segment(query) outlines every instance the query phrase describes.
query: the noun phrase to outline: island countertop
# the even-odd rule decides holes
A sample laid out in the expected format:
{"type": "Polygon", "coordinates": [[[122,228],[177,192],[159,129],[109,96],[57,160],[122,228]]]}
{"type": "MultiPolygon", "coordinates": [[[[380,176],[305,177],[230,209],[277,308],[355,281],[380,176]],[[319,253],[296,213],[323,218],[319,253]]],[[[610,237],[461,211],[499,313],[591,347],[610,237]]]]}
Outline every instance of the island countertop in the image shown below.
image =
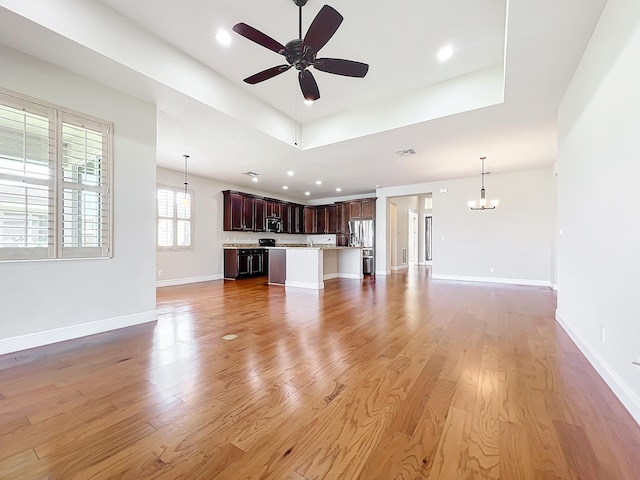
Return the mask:
{"type": "Polygon", "coordinates": [[[361,249],[364,247],[354,246],[338,246],[330,244],[307,245],[303,244],[284,244],[273,246],[262,246],[258,244],[250,243],[223,243],[223,249],[254,249],[258,248],[271,249],[296,249],[305,250],[303,249],[312,250],[331,250],[354,249],[361,249]]]}

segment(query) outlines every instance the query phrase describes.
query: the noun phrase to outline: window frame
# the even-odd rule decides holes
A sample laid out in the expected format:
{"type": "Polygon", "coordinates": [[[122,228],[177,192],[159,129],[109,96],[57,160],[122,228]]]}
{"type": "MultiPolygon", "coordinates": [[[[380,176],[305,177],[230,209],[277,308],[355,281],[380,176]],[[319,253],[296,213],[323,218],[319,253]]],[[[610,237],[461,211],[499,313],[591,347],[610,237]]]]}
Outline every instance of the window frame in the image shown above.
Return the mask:
{"type": "Polygon", "coordinates": [[[186,252],[195,250],[195,194],[193,189],[187,187],[187,193],[190,198],[190,244],[187,246],[177,246],[177,238],[178,233],[177,224],[179,220],[185,220],[178,217],[177,198],[177,194],[184,194],[184,186],[180,187],[173,185],[158,183],[156,185],[156,252],[186,252]],[[161,219],[169,219],[170,217],[166,216],[160,217],[158,201],[158,192],[161,190],[170,190],[173,194],[173,215],[172,219],[173,229],[173,246],[159,246],[159,223],[161,219]]]}
{"type": "MultiPolygon", "coordinates": [[[[19,262],[71,260],[75,259],[92,260],[113,258],[114,202],[113,194],[114,162],[114,123],[96,117],[0,87],[0,105],[48,118],[49,126],[49,173],[46,179],[34,179],[26,183],[30,185],[46,185],[50,204],[47,209],[47,220],[52,226],[47,229],[49,239],[46,247],[0,247],[0,263],[19,262]],[[80,246],[65,246],[64,233],[64,190],[70,186],[64,178],[64,166],[62,133],[64,124],[98,131],[103,135],[101,163],[101,185],[89,190],[99,190],[102,197],[107,198],[99,203],[99,217],[106,217],[105,223],[100,230],[100,245],[92,247],[80,246]]],[[[0,174],[0,180],[19,181],[20,175],[0,174]]],[[[86,186],[78,182],[77,189],[82,192],[86,186]]],[[[27,226],[30,218],[26,218],[27,226]]]]}

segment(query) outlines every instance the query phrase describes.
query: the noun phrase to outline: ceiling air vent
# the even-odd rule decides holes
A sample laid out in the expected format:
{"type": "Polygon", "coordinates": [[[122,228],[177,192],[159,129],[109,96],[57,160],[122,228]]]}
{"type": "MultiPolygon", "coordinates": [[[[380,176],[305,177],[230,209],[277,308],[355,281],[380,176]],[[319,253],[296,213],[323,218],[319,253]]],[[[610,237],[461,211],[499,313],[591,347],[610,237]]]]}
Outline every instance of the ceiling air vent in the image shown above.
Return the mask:
{"type": "Polygon", "coordinates": [[[410,149],[402,150],[396,152],[396,154],[402,157],[407,156],[416,155],[417,153],[417,151],[415,149],[411,148],[410,149]]]}

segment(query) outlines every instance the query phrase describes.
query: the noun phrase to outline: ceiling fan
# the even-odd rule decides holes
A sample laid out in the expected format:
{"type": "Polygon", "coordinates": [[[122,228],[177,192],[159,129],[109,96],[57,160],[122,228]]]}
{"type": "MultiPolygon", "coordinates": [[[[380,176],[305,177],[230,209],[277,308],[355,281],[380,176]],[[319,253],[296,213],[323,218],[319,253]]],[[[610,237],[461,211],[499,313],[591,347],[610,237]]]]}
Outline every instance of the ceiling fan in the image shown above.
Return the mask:
{"type": "Polygon", "coordinates": [[[309,0],[292,0],[299,8],[299,38],[289,41],[285,46],[262,32],[244,23],[238,23],[232,28],[235,32],[256,43],[285,57],[287,64],[272,67],[244,79],[245,83],[256,84],[274,77],[288,70],[292,67],[298,70],[299,83],[305,100],[312,102],[320,98],[318,86],[308,67],[312,66],[318,70],[338,75],[362,78],[368,73],[368,64],[355,61],[333,58],[316,58],[317,53],[332,37],[344,19],[335,9],[328,5],[324,5],[311,24],[304,38],[302,38],[302,8],[309,0]]]}

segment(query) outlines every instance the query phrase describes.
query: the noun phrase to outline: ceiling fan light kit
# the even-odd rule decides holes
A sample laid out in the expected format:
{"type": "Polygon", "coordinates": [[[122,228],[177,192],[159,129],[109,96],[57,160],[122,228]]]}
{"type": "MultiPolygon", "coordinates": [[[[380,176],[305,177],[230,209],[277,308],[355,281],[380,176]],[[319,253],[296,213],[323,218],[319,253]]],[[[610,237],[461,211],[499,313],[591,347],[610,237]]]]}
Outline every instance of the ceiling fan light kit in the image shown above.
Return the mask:
{"type": "Polygon", "coordinates": [[[484,186],[484,176],[489,174],[491,172],[485,172],[484,166],[484,162],[487,157],[481,157],[480,160],[482,161],[481,184],[481,191],[479,203],[473,200],[468,202],[468,206],[473,210],[482,210],[495,209],[499,204],[499,200],[495,199],[490,201],[489,206],[487,204],[485,187],[484,186]]]}
{"type": "Polygon", "coordinates": [[[245,78],[245,83],[256,84],[274,77],[294,67],[298,71],[299,83],[305,102],[310,103],[320,99],[319,89],[313,74],[307,69],[312,66],[317,70],[332,74],[360,78],[366,76],[369,66],[365,63],[349,60],[334,58],[317,58],[318,51],[333,37],[343,20],[342,15],[329,5],[324,5],[312,22],[304,38],[302,36],[302,7],[307,4],[307,0],[293,0],[294,4],[299,7],[299,38],[289,41],[285,46],[262,32],[244,23],[234,25],[233,30],[242,36],[285,57],[287,64],[275,66],[245,78]]]}

